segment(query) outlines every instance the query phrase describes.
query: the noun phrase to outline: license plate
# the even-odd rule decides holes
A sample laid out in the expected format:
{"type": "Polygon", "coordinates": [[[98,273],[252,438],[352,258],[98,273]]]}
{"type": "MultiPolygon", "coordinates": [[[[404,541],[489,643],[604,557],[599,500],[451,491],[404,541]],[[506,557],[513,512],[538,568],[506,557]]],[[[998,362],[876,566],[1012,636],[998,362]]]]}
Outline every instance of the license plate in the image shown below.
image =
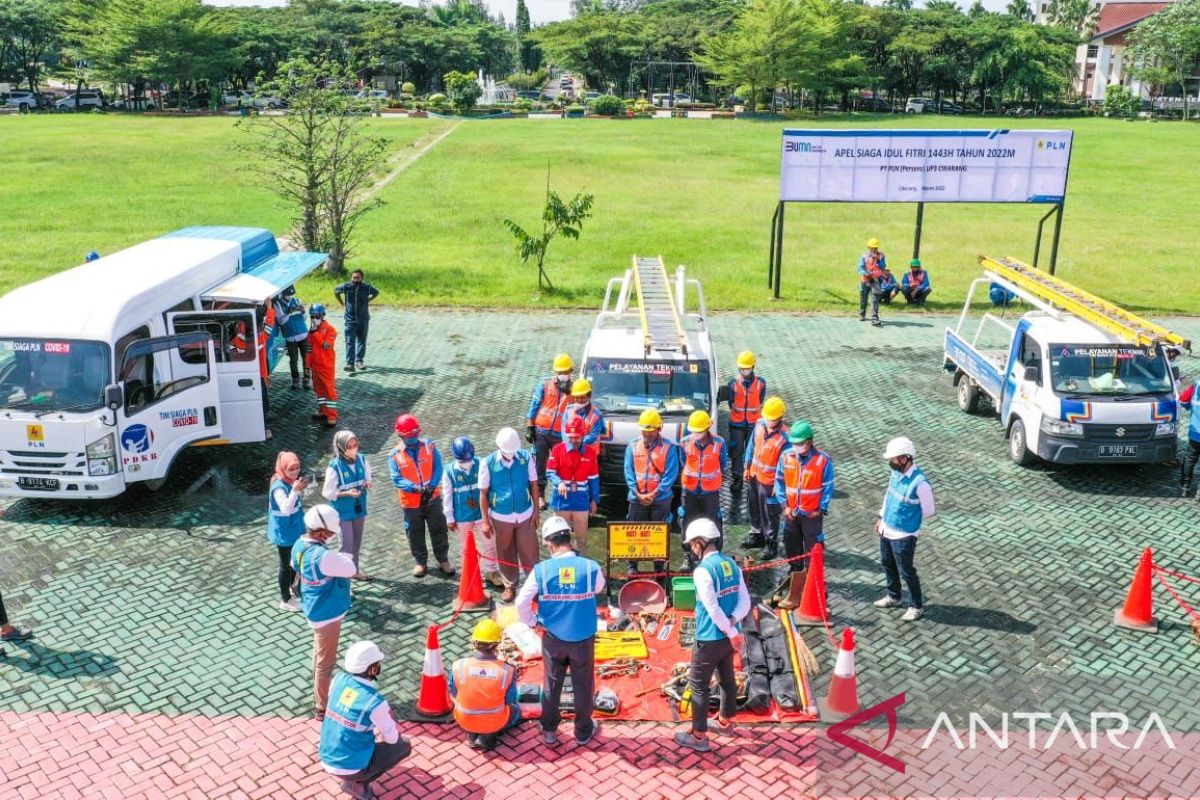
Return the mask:
{"type": "Polygon", "coordinates": [[[46,491],[55,491],[59,489],[60,485],[59,479],[53,478],[19,476],[17,482],[18,487],[24,489],[46,491]]]}
{"type": "Polygon", "coordinates": [[[1133,457],[1138,455],[1138,446],[1134,445],[1100,445],[1098,448],[1098,455],[1102,457],[1133,457]]]}

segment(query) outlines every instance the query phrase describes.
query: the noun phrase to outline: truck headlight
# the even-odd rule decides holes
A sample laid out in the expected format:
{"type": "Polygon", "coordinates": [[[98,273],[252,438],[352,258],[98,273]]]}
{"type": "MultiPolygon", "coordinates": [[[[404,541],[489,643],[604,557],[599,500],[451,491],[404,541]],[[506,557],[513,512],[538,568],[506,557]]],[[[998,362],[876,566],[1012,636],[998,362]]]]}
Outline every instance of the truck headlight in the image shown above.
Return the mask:
{"type": "Polygon", "coordinates": [[[117,470],[115,450],[115,437],[113,433],[109,433],[100,439],[87,445],[85,453],[87,458],[88,472],[89,476],[106,476],[115,474],[117,470]]]}
{"type": "Polygon", "coordinates": [[[1176,422],[1168,422],[1166,423],[1159,423],[1156,425],[1155,436],[1158,437],[1176,436],[1176,422]]]}
{"type": "Polygon", "coordinates": [[[1062,421],[1044,417],[1040,425],[1042,432],[1052,435],[1071,437],[1079,437],[1083,436],[1083,427],[1081,423],[1070,422],[1062,421]]]}

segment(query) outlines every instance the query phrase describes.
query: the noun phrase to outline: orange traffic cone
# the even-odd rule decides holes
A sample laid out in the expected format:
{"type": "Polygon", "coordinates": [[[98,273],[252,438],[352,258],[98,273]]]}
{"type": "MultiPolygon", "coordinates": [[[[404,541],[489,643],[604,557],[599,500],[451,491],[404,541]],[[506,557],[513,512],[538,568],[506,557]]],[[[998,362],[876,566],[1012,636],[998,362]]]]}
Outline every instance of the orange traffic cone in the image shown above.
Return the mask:
{"type": "Polygon", "coordinates": [[[491,601],[488,595],[484,592],[478,554],[473,534],[465,533],[463,561],[458,592],[454,605],[454,612],[468,611],[469,612],[490,610],[491,601]]]}
{"type": "Polygon", "coordinates": [[[824,700],[818,700],[818,707],[821,720],[825,722],[836,722],[855,714],[859,709],[855,671],[854,644],[854,628],[849,628],[844,631],[827,696],[824,700]]]}
{"type": "Polygon", "coordinates": [[[793,620],[797,626],[822,626],[827,623],[829,616],[826,599],[827,595],[824,574],[823,544],[817,543],[812,550],[803,592],[799,606],[792,613],[793,620]]]}
{"type": "Polygon", "coordinates": [[[449,694],[448,683],[440,651],[437,625],[431,625],[428,630],[427,643],[419,692],[414,708],[416,715],[425,718],[434,719],[446,716],[452,711],[453,706],[449,694]]]}
{"type": "Polygon", "coordinates": [[[1158,633],[1158,619],[1152,615],[1152,571],[1153,561],[1151,548],[1146,548],[1139,561],[1123,608],[1117,608],[1114,613],[1114,624],[1119,627],[1154,633],[1158,633]]]}

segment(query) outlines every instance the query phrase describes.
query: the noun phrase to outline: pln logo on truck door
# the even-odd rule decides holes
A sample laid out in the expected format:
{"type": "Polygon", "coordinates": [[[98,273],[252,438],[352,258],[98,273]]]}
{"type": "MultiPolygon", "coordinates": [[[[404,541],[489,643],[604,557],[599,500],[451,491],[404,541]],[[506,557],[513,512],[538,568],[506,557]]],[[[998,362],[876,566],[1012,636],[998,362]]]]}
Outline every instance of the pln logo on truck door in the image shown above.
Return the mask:
{"type": "Polygon", "coordinates": [[[32,448],[45,448],[44,435],[44,427],[39,424],[26,424],[27,438],[27,447],[32,448]]]}

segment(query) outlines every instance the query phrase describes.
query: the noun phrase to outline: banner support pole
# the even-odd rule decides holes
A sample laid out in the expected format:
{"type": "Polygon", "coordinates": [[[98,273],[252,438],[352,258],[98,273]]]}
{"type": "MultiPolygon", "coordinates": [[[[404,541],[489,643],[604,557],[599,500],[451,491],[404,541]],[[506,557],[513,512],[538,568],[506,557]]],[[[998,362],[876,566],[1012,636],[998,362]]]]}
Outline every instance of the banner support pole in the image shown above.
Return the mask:
{"type": "Polygon", "coordinates": [[[776,301],[780,298],[784,224],[785,216],[785,204],[781,200],[778,205],[778,224],[776,232],[774,279],[773,296],[776,301]]]}
{"type": "Polygon", "coordinates": [[[1062,222],[1065,203],[1065,198],[1064,201],[1058,204],[1050,258],[1050,274],[1055,275],[1062,222]]]}
{"type": "Polygon", "coordinates": [[[924,211],[924,202],[917,202],[917,209],[913,250],[912,259],[920,259],[920,250],[924,211]]]}

